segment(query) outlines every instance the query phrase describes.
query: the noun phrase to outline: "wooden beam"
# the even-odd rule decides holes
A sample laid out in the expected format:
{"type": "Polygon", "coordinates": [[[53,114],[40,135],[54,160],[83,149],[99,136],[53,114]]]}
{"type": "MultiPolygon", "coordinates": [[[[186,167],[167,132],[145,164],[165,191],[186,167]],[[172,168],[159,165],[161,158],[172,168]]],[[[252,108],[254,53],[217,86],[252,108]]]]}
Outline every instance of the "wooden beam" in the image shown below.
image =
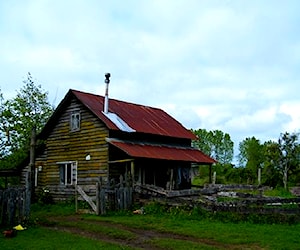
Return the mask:
{"type": "Polygon", "coordinates": [[[132,183],[133,187],[135,183],[135,170],[134,161],[132,161],[131,164],[131,171],[132,183]]]}
{"type": "Polygon", "coordinates": [[[78,193],[80,194],[85,201],[87,201],[92,208],[94,212],[97,212],[97,208],[96,204],[92,201],[91,197],[88,196],[80,186],[76,185],[78,193]]]}
{"type": "Polygon", "coordinates": [[[130,162],[135,160],[133,159],[124,159],[120,160],[108,161],[109,164],[119,163],[130,162]]]}

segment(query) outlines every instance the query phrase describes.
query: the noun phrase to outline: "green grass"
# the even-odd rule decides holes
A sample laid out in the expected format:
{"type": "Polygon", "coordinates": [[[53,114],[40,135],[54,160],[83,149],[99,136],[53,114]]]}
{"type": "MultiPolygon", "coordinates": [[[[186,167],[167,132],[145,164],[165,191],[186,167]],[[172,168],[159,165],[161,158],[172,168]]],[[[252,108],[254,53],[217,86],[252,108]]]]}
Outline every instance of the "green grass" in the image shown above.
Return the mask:
{"type": "Polygon", "coordinates": [[[265,190],[264,193],[265,196],[277,197],[288,198],[293,198],[295,197],[290,191],[283,188],[275,188],[277,189],[273,189],[265,190]]]}
{"type": "Polygon", "coordinates": [[[151,230],[162,233],[170,233],[187,237],[193,237],[194,240],[188,241],[180,239],[171,239],[154,237],[148,241],[153,244],[162,248],[169,249],[276,249],[300,249],[300,224],[256,224],[248,222],[223,222],[208,214],[202,215],[198,212],[176,210],[176,209],[165,211],[161,208],[157,206],[150,206],[150,210],[145,207],[146,214],[142,215],[134,215],[130,212],[112,213],[105,216],[86,215],[82,215],[79,220],[73,221],[64,220],[64,216],[73,215],[75,210],[70,204],[60,204],[49,206],[42,206],[36,205],[32,207],[32,217],[31,222],[27,225],[28,229],[24,231],[18,232],[17,237],[9,239],[0,235],[0,249],[29,249],[33,250],[38,249],[133,249],[131,248],[123,248],[120,244],[112,244],[106,243],[65,232],[59,232],[39,226],[40,222],[51,225],[49,219],[52,216],[63,220],[55,222],[54,226],[76,227],[83,231],[87,231],[106,235],[114,239],[125,240],[135,239],[136,235],[128,229],[151,230]],[[112,227],[109,225],[122,225],[122,227],[112,227]],[[105,224],[97,225],[98,221],[107,223],[105,224]]]}
{"type": "Polygon", "coordinates": [[[214,246],[208,246],[207,244],[196,242],[188,242],[181,240],[174,239],[171,241],[168,239],[153,239],[155,240],[151,240],[151,241],[155,246],[167,249],[184,249],[191,250],[196,249],[209,250],[213,250],[217,248],[214,246]]]}
{"type": "Polygon", "coordinates": [[[211,240],[224,244],[241,245],[258,245],[263,248],[270,249],[299,249],[300,243],[299,233],[300,231],[300,224],[291,225],[269,224],[255,224],[247,222],[234,223],[230,222],[229,223],[219,222],[215,220],[205,219],[198,219],[191,216],[185,216],[159,215],[145,214],[147,215],[133,216],[115,215],[104,217],[100,217],[88,216],[87,219],[96,220],[102,220],[113,223],[118,223],[135,228],[139,228],[151,230],[157,230],[163,232],[170,232],[182,235],[211,240]]]}
{"type": "Polygon", "coordinates": [[[72,233],[62,232],[58,233],[52,230],[47,229],[39,227],[34,227],[28,229],[24,231],[19,232],[15,238],[4,238],[1,234],[0,241],[1,249],[10,250],[20,249],[25,250],[38,250],[43,249],[43,250],[66,249],[87,249],[91,250],[96,249],[130,249],[128,248],[124,248],[113,244],[105,243],[71,234],[72,233]]]}

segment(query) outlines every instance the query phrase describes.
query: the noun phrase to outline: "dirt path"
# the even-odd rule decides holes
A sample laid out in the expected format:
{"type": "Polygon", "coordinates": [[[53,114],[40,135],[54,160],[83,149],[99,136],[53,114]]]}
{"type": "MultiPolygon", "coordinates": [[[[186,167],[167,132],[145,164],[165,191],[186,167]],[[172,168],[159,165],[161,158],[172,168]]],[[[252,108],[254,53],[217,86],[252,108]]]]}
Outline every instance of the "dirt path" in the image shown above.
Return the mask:
{"type": "Polygon", "coordinates": [[[42,225],[53,230],[62,231],[67,232],[103,242],[118,244],[121,246],[126,246],[135,249],[150,249],[148,250],[173,249],[171,248],[164,248],[156,245],[154,240],[158,239],[173,240],[177,240],[199,244],[199,249],[203,246],[210,247],[213,249],[226,249],[230,250],[245,249],[262,249],[259,247],[254,245],[250,246],[238,245],[231,245],[218,242],[211,239],[206,239],[198,238],[171,233],[129,227],[124,225],[102,221],[92,221],[92,220],[83,218],[79,215],[72,216],[56,217],[48,218],[49,223],[42,225]],[[125,232],[133,236],[131,237],[125,237],[119,234],[106,233],[100,230],[94,231],[95,226],[101,228],[106,228],[112,232],[113,230],[125,232]],[[84,224],[84,229],[79,226],[84,224]]]}

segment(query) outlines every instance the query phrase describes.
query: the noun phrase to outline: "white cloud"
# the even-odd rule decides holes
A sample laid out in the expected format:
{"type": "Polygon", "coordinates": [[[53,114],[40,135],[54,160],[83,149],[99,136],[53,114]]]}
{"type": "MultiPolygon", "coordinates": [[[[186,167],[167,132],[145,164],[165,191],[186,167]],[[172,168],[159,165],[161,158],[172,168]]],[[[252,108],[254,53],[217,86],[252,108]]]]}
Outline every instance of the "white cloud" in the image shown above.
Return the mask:
{"type": "Polygon", "coordinates": [[[265,2],[259,1],[163,1],[85,1],[81,0],[65,1],[56,0],[50,1],[29,0],[19,1],[0,1],[0,57],[1,77],[0,86],[5,98],[10,98],[22,85],[22,81],[29,70],[50,94],[50,101],[58,103],[68,90],[72,88],[95,93],[104,94],[104,72],[111,71],[110,97],[123,100],[163,108],[181,122],[188,128],[219,129],[229,133],[237,143],[246,137],[255,136],[262,140],[277,138],[285,130],[299,130],[300,122],[299,111],[299,88],[300,36],[298,30],[300,20],[298,1],[288,1],[284,3],[280,1],[265,2]]]}
{"type": "Polygon", "coordinates": [[[287,101],[281,105],[280,110],[282,112],[290,116],[292,120],[287,123],[285,123],[284,128],[286,131],[295,132],[299,132],[300,118],[300,112],[299,114],[300,106],[300,101],[287,101]]]}

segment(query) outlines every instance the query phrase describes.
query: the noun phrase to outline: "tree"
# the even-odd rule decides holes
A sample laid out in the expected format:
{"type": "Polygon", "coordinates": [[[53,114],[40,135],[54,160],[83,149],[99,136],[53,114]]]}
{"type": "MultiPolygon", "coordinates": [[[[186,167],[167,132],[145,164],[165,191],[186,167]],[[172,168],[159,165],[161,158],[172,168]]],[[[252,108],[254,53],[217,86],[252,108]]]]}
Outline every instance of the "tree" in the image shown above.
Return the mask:
{"type": "MultiPolygon", "coordinates": [[[[209,131],[202,129],[193,130],[191,131],[199,138],[195,141],[193,141],[193,146],[199,149],[206,154],[215,159],[218,163],[214,167],[216,171],[220,174],[225,171],[226,165],[231,165],[233,157],[233,148],[234,144],[230,137],[230,135],[219,130],[209,131]]],[[[209,172],[209,181],[211,183],[212,169],[210,165],[209,172]]]]}
{"type": "Polygon", "coordinates": [[[289,173],[296,170],[299,166],[299,153],[298,134],[296,133],[290,133],[286,132],[282,134],[281,134],[279,139],[278,140],[278,144],[280,152],[279,161],[276,165],[277,168],[282,175],[283,185],[284,183],[284,188],[287,189],[288,185],[288,177],[289,173]]]}
{"type": "Polygon", "coordinates": [[[23,82],[25,84],[18,93],[17,91],[17,96],[11,100],[5,102],[1,110],[2,116],[1,115],[2,123],[1,132],[7,134],[7,142],[10,145],[9,152],[5,152],[4,155],[15,154],[18,152],[28,152],[30,143],[30,139],[32,128],[35,127],[38,133],[42,129],[45,124],[52,113],[54,109],[48,101],[48,93],[42,90],[41,85],[35,85],[35,81],[29,72],[26,78],[23,82]]]}
{"type": "Polygon", "coordinates": [[[212,154],[212,143],[211,134],[205,129],[200,129],[196,130],[192,130],[192,131],[196,136],[197,138],[198,139],[192,142],[194,147],[199,149],[204,153],[207,155],[211,156],[212,154]]]}
{"type": "Polygon", "coordinates": [[[240,166],[245,168],[248,175],[248,181],[246,182],[253,182],[253,181],[257,175],[258,171],[263,167],[264,157],[264,148],[263,144],[259,143],[261,142],[253,136],[254,137],[248,138],[247,138],[240,143],[239,146],[239,152],[240,152],[238,157],[240,166]]]}
{"type": "Polygon", "coordinates": [[[218,161],[221,165],[225,164],[229,164],[232,162],[233,156],[233,148],[234,144],[230,137],[230,135],[219,130],[209,131],[208,131],[204,129],[200,129],[191,131],[197,136],[198,140],[194,141],[193,144],[196,148],[198,148],[203,152],[218,161]]]}
{"type": "Polygon", "coordinates": [[[277,142],[272,141],[268,141],[264,143],[264,148],[265,148],[264,152],[265,156],[264,167],[263,171],[265,178],[263,179],[265,179],[263,183],[266,185],[274,187],[278,186],[280,181],[280,174],[278,170],[278,167],[280,163],[281,151],[277,142]]]}
{"type": "Polygon", "coordinates": [[[5,124],[5,120],[3,115],[4,109],[4,100],[3,95],[0,88],[0,159],[5,155],[7,154],[7,132],[5,124]]]}
{"type": "Polygon", "coordinates": [[[226,164],[231,164],[231,163],[233,159],[233,150],[234,144],[230,137],[230,135],[219,130],[216,130],[212,131],[212,137],[213,141],[212,146],[213,144],[213,148],[212,153],[213,151],[212,157],[216,159],[219,163],[223,165],[226,164]]]}

